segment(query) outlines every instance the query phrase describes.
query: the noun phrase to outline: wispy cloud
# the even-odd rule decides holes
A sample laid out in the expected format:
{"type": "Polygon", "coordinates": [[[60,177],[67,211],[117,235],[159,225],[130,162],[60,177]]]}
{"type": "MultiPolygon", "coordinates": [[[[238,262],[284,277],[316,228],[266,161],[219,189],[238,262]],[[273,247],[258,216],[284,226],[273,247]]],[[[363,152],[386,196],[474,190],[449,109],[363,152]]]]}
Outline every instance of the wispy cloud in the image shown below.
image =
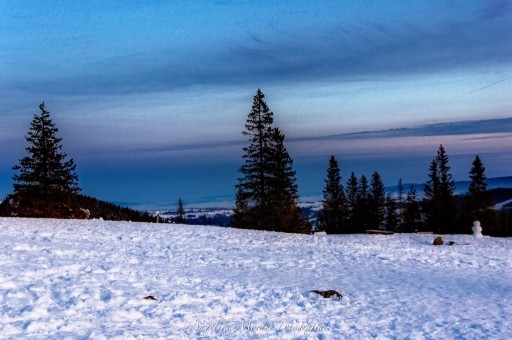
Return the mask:
{"type": "Polygon", "coordinates": [[[512,11],[512,3],[507,0],[491,0],[486,2],[485,2],[484,6],[478,11],[478,14],[482,20],[492,20],[506,18],[512,11]]]}
{"type": "MultiPolygon", "coordinates": [[[[364,150],[373,154],[379,154],[383,157],[388,157],[395,149],[399,148],[403,151],[416,152],[421,148],[430,150],[432,144],[439,144],[445,141],[455,141],[462,145],[464,141],[492,141],[509,143],[512,138],[512,118],[496,119],[429,124],[414,127],[360,132],[326,136],[287,138],[286,143],[301,157],[307,157],[324,151],[329,152],[330,147],[335,152],[341,145],[344,152],[353,153],[358,153],[364,150]]],[[[116,157],[143,158],[167,157],[180,155],[181,159],[189,159],[191,153],[194,159],[199,157],[207,159],[214,158],[225,158],[238,159],[243,146],[247,143],[244,139],[228,141],[224,140],[206,143],[172,144],[165,144],[149,147],[133,147],[118,151],[116,157]]],[[[100,153],[96,153],[98,157],[103,157],[100,153]]]]}
{"type": "Polygon", "coordinates": [[[428,124],[414,127],[372,131],[367,131],[327,136],[310,137],[298,138],[292,140],[294,141],[304,141],[308,140],[312,141],[333,140],[365,139],[386,138],[409,137],[447,136],[460,135],[471,135],[492,134],[505,133],[512,134],[512,118],[505,118],[501,119],[478,120],[470,121],[465,121],[444,123],[428,124]]]}
{"type": "Polygon", "coordinates": [[[490,1],[484,3],[478,12],[452,13],[447,19],[430,22],[416,23],[411,19],[396,23],[392,21],[340,23],[336,26],[314,28],[311,32],[293,27],[283,31],[269,28],[270,32],[249,31],[244,39],[227,37],[223,44],[213,49],[208,46],[201,48],[152,50],[126,55],[122,55],[85,65],[75,73],[64,78],[57,75],[52,79],[41,80],[35,85],[19,85],[55,93],[92,94],[121,94],[166,91],[191,86],[220,85],[233,86],[261,84],[284,84],[292,82],[307,82],[335,80],[344,81],[441,72],[486,66],[510,64],[512,59],[512,46],[509,33],[512,29],[512,9],[508,1],[490,1]]]}

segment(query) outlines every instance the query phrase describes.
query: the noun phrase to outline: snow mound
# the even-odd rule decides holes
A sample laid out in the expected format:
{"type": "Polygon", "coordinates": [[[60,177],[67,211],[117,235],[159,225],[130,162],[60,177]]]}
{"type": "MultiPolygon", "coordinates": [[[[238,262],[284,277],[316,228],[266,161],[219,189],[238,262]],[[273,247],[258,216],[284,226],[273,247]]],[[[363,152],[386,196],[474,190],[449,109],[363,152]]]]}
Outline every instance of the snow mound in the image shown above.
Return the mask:
{"type": "Polygon", "coordinates": [[[121,222],[0,218],[0,333],[2,338],[60,339],[65,338],[121,339],[132,338],[194,338],[205,337],[225,339],[296,338],[324,339],[401,338],[488,338],[501,339],[512,338],[512,239],[484,237],[476,241],[471,235],[446,235],[446,239],[456,241],[456,246],[431,247],[432,235],[396,234],[390,236],[372,235],[295,235],[211,227],[121,222]],[[311,290],[336,290],[343,295],[342,299],[325,299],[311,290]]]}

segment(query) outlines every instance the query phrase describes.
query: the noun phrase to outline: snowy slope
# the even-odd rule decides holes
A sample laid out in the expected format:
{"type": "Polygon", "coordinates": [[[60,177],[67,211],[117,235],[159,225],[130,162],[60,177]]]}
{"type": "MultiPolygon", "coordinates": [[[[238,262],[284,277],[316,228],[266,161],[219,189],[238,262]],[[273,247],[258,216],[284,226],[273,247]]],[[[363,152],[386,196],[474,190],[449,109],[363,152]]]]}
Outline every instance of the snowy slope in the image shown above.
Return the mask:
{"type": "Polygon", "coordinates": [[[17,219],[2,218],[0,222],[0,338],[60,339],[65,338],[124,339],[137,338],[172,339],[206,337],[232,339],[260,338],[379,339],[512,339],[512,239],[486,237],[478,240],[466,235],[443,236],[446,241],[455,240],[456,246],[431,246],[434,235],[294,235],[210,227],[92,221],[17,219]],[[344,294],[343,300],[325,299],[309,291],[313,289],[335,289],[344,294]],[[157,301],[143,300],[146,295],[153,295],[157,301]]]}

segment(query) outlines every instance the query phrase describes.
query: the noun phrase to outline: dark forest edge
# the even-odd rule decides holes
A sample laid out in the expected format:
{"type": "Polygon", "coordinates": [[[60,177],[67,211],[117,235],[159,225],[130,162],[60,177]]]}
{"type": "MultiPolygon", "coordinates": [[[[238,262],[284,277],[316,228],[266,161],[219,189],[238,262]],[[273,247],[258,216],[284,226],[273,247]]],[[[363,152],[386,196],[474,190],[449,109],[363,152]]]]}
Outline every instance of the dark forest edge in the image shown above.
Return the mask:
{"type": "Polygon", "coordinates": [[[62,151],[62,139],[57,137],[58,131],[43,103],[39,106],[41,114],[35,114],[26,138],[28,145],[26,149],[28,155],[19,160],[19,164],[13,167],[13,192],[0,203],[0,216],[19,217],[98,219],[141,222],[165,222],[218,225],[239,228],[309,234],[315,231],[324,231],[330,234],[361,233],[369,229],[396,232],[408,232],[429,231],[437,233],[470,233],[473,220],[481,220],[486,235],[497,236],[512,236],[512,204],[500,204],[501,208],[495,209],[496,203],[502,203],[512,198],[512,189],[487,189],[485,168],[477,154],[470,171],[467,192],[462,195],[455,195],[455,182],[451,177],[447,152],[441,144],[429,168],[429,180],[422,186],[405,188],[400,179],[397,186],[398,195],[393,195],[385,191],[384,182],[377,171],[369,179],[364,175],[357,177],[353,172],[347,182],[343,184],[337,161],[333,155],[330,159],[320,211],[301,207],[292,160],[284,144],[285,136],[278,127],[274,126],[273,112],[267,107],[264,94],[258,89],[242,135],[247,137],[249,144],[243,148],[243,164],[239,169],[235,206],[230,216],[220,214],[210,217],[187,218],[180,197],[176,218],[170,218],[126,208],[81,194],[73,160],[62,151]],[[417,191],[423,189],[423,196],[417,191]]]}
{"type": "Polygon", "coordinates": [[[101,219],[113,221],[152,222],[156,221],[155,217],[151,214],[147,212],[143,212],[117,205],[88,196],[80,194],[72,194],[64,201],[55,204],[50,201],[45,201],[39,202],[33,201],[31,205],[22,207],[18,205],[19,199],[14,195],[8,195],[0,204],[0,216],[7,217],[57,218],[78,219],[101,219]]]}
{"type": "Polygon", "coordinates": [[[378,172],[374,172],[369,180],[363,175],[359,178],[352,172],[346,184],[342,183],[337,160],[331,155],[323,192],[322,207],[318,216],[317,229],[330,234],[361,233],[371,229],[390,232],[430,232],[442,234],[469,234],[474,221],[479,221],[484,227],[486,236],[511,236],[510,224],[511,220],[510,204],[506,204],[512,191],[508,189],[489,190],[484,165],[477,154],[469,172],[469,180],[464,195],[455,195],[456,185],[450,173],[449,159],[446,151],[441,144],[429,168],[429,179],[423,186],[423,195],[419,194],[415,186],[410,186],[407,192],[400,178],[398,182],[396,194],[386,193],[382,179],[378,172]]]}

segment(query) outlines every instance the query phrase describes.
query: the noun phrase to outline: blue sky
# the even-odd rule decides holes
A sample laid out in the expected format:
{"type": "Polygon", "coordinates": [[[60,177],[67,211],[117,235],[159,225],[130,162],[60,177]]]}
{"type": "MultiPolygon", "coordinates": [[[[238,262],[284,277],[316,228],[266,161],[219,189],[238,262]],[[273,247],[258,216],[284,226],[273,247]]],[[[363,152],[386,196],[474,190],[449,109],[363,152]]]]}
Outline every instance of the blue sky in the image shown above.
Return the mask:
{"type": "Polygon", "coordinates": [[[490,176],[511,175],[511,133],[500,131],[500,120],[483,134],[478,130],[482,120],[512,117],[512,41],[512,3],[505,0],[453,1],[100,1],[0,1],[0,195],[5,195],[12,189],[12,167],[24,155],[25,135],[38,104],[44,100],[63,137],[64,151],[75,159],[83,192],[103,199],[128,202],[175,201],[179,195],[187,202],[207,196],[232,196],[245,140],[241,133],[256,90],[261,87],[284,135],[296,166],[299,189],[303,195],[321,191],[329,156],[336,155],[345,179],[352,170],[359,175],[379,171],[390,186],[401,177],[408,182],[422,182],[439,144],[444,143],[452,163],[452,171],[456,179],[465,179],[474,155],[479,152],[490,176]],[[348,133],[410,127],[431,127],[435,123],[473,121],[469,134],[454,133],[449,127],[440,135],[413,129],[407,137],[364,135],[353,138],[331,138],[348,133]]]}

